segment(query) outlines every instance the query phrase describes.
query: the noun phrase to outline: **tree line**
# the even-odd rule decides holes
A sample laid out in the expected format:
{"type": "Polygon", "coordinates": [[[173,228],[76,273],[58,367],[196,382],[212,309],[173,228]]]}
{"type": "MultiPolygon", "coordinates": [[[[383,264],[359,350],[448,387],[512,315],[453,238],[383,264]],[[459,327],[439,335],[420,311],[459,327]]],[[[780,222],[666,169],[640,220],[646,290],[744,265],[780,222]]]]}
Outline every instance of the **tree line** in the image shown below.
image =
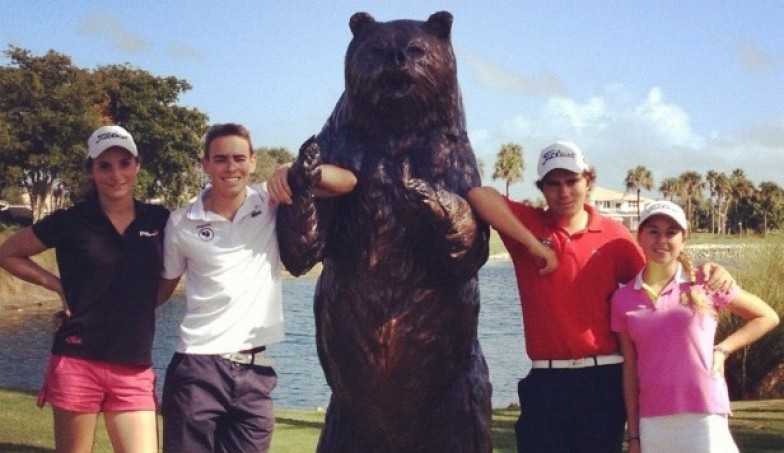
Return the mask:
{"type": "MultiPolygon", "coordinates": [[[[127,64],[102,66],[92,69],[76,67],[69,57],[52,50],[39,57],[24,49],[9,45],[5,53],[10,63],[0,67],[0,199],[15,202],[20,190],[28,193],[35,220],[44,214],[45,201],[51,198],[53,207],[63,207],[78,199],[79,187],[85,184],[84,157],[86,153],[86,138],[100,124],[119,124],[131,132],[136,140],[143,163],[138,179],[136,197],[147,200],[155,199],[172,208],[181,205],[201,190],[206,182],[197,162],[201,147],[201,140],[209,125],[207,115],[197,109],[178,105],[179,97],[193,87],[185,80],[171,76],[161,77],[127,64]]],[[[775,183],[767,181],[755,185],[740,168],[728,174],[712,170],[703,175],[693,171],[662,179],[657,188],[663,197],[683,205],[694,230],[723,234],[749,231],[764,232],[781,228],[784,223],[784,191],[775,183]]],[[[510,185],[522,181],[525,165],[522,145],[508,142],[500,147],[491,178],[505,181],[507,196],[510,185]]],[[[266,180],[277,165],[293,160],[293,156],[285,147],[257,148],[257,168],[253,182],[266,180]]],[[[627,190],[638,193],[656,188],[653,174],[643,165],[629,170],[623,183],[627,190]]]]}
{"type": "Polygon", "coordinates": [[[762,233],[780,229],[784,224],[784,190],[774,182],[764,181],[757,185],[750,180],[742,169],[734,169],[731,173],[709,170],[703,175],[695,171],[686,171],[675,177],[666,177],[656,186],[653,175],[645,166],[639,166],[628,170],[624,182],[626,189],[635,192],[639,195],[641,189],[652,190],[655,186],[663,198],[677,203],[683,207],[692,230],[721,234],[753,232],[762,233]]]}
{"type": "MultiPolygon", "coordinates": [[[[695,171],[686,171],[676,177],[665,177],[656,185],[653,173],[645,166],[639,165],[628,170],[626,176],[622,182],[626,190],[636,194],[638,210],[641,206],[640,199],[642,191],[658,190],[662,198],[675,202],[683,207],[693,231],[702,231],[720,234],[733,234],[749,232],[765,233],[784,227],[784,190],[774,182],[766,181],[756,185],[750,180],[742,169],[735,169],[730,174],[710,169],[703,175],[695,171]]],[[[505,181],[507,197],[510,184],[522,182],[524,166],[523,147],[515,142],[502,145],[496,157],[492,179],[505,181]]]]}
{"type": "MultiPolygon", "coordinates": [[[[28,193],[35,221],[43,215],[46,200],[51,199],[53,207],[65,207],[78,198],[80,187],[87,183],[84,165],[87,138],[94,129],[103,124],[120,124],[134,136],[143,164],[137,180],[136,197],[147,200],[156,199],[170,207],[180,206],[204,187],[205,181],[197,161],[201,148],[201,141],[209,125],[207,115],[195,108],[178,105],[179,97],[193,87],[185,80],[171,76],[160,77],[127,64],[102,66],[92,69],[76,67],[68,56],[52,50],[43,55],[34,55],[28,50],[10,45],[4,53],[10,62],[0,67],[0,199],[17,202],[22,192],[28,193]]],[[[291,160],[293,156],[284,148],[260,148],[255,181],[266,179],[277,164],[291,160]]]]}

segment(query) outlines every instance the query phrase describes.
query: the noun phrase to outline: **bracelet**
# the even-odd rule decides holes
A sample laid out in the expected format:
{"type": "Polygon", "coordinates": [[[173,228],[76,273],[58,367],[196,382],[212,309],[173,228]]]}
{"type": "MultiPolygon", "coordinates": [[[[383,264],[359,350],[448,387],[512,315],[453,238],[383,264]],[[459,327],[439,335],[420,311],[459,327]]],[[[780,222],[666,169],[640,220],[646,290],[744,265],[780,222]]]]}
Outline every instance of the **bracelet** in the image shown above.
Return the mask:
{"type": "Polygon", "coordinates": [[[729,355],[729,351],[721,345],[719,344],[718,344],[714,346],[713,351],[721,353],[725,358],[726,359],[729,355]]]}

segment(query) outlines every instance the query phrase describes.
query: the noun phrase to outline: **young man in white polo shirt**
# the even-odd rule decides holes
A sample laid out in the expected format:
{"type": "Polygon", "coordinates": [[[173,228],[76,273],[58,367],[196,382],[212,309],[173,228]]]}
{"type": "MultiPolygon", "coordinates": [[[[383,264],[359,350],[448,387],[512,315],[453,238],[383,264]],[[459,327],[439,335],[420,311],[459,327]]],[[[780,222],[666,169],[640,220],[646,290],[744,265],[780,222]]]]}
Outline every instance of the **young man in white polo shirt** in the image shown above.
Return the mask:
{"type": "MultiPolygon", "coordinates": [[[[284,340],[284,331],[281,298],[281,268],[275,225],[277,198],[286,203],[290,190],[285,185],[285,171],[275,180],[276,190],[270,193],[265,185],[249,187],[248,182],[256,161],[249,134],[243,126],[235,124],[220,124],[212,127],[206,137],[202,167],[212,183],[195,202],[174,212],[166,226],[163,280],[159,301],[168,299],[182,275],[186,275],[186,312],[180,328],[180,338],[166,375],[162,405],[164,421],[163,448],[165,452],[268,451],[274,426],[273,406],[270,394],[277,382],[272,360],[265,355],[266,345],[284,340]]],[[[337,167],[322,164],[319,186],[323,193],[335,195],[351,191],[356,181],[353,174],[337,167]]]]}

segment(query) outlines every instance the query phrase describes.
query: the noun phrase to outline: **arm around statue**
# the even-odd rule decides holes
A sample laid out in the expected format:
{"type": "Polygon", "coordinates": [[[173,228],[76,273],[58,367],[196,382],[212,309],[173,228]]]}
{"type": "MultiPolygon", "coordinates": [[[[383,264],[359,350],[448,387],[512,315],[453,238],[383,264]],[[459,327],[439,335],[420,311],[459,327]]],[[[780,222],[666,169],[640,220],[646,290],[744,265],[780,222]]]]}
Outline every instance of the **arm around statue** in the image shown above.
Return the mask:
{"type": "MultiPolygon", "coordinates": [[[[343,195],[352,191],[357,183],[357,177],[350,171],[331,164],[320,164],[316,170],[321,173],[320,180],[314,189],[314,194],[316,198],[328,198],[343,195]]],[[[267,188],[273,200],[287,205],[292,203],[294,194],[288,182],[288,173],[294,162],[290,162],[279,165],[267,182],[267,188]]]]}
{"type": "Polygon", "coordinates": [[[491,187],[474,187],[467,194],[468,201],[481,218],[495,229],[519,242],[535,257],[541,261],[540,275],[544,275],[553,271],[557,266],[557,257],[553,250],[540,242],[514,214],[501,194],[495,189],[491,187]]]}
{"type": "Polygon", "coordinates": [[[337,166],[321,163],[321,150],[315,138],[311,137],[301,146],[297,160],[285,168],[275,172],[277,176],[267,185],[272,197],[281,201],[277,214],[277,232],[283,264],[292,275],[301,275],[322,259],[327,228],[331,221],[330,208],[317,209],[315,197],[333,197],[351,192],[357,184],[357,178],[352,172],[337,166]]]}

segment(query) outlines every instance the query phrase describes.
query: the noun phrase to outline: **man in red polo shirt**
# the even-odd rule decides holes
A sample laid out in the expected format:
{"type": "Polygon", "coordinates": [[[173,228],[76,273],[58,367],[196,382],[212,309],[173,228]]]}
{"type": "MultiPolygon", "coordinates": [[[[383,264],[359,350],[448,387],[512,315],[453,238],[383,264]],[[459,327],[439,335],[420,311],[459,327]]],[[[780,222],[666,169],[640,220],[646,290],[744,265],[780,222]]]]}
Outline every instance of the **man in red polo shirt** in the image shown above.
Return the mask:
{"type": "MultiPolygon", "coordinates": [[[[596,176],[594,169],[588,165],[581,149],[572,142],[557,142],[542,150],[538,159],[536,185],[545,198],[547,209],[537,208],[509,200],[490,187],[473,188],[468,195],[469,201],[480,216],[498,231],[513,261],[522,308],[527,353],[532,360],[532,372],[518,383],[521,414],[516,425],[518,451],[529,452],[621,452],[626,419],[622,391],[622,362],[616,337],[610,328],[610,299],[616,288],[632,279],[644,266],[643,254],[628,230],[623,225],[600,214],[586,202],[596,176]]],[[[711,288],[730,288],[735,282],[722,266],[710,263],[701,267],[711,288]]]]}
{"type": "Polygon", "coordinates": [[[572,143],[558,142],[542,150],[539,157],[537,185],[548,204],[546,209],[532,207],[501,196],[495,189],[487,187],[473,189],[467,197],[482,218],[498,230],[514,264],[522,308],[527,352],[533,363],[532,372],[518,383],[521,413],[516,426],[518,450],[529,452],[620,452],[624,433],[625,413],[622,392],[622,360],[614,333],[610,330],[609,301],[615,289],[635,276],[644,264],[643,255],[630,233],[622,224],[601,215],[585,202],[596,177],[578,146],[572,143]]]}

